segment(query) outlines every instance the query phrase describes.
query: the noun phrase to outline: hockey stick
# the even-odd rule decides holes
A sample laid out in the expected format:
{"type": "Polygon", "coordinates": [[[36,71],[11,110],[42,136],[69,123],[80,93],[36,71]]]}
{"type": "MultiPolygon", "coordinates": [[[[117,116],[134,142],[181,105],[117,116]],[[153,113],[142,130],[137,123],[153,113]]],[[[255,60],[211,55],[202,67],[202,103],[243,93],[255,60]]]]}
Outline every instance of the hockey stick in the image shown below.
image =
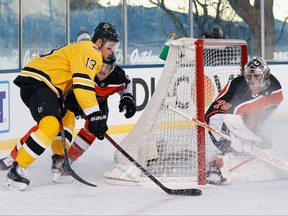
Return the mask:
{"type": "Polygon", "coordinates": [[[60,120],[60,131],[62,143],[64,151],[64,155],[65,173],[69,174],[70,175],[75,179],[80,182],[86,185],[93,187],[97,187],[97,185],[90,183],[86,181],[76,174],[74,170],[71,168],[68,157],[68,153],[66,144],[65,135],[64,129],[63,126],[62,120],[60,120]]]}
{"type": "Polygon", "coordinates": [[[119,144],[118,144],[106,133],[104,134],[105,138],[118,150],[131,162],[138,168],[148,177],[157,185],[163,190],[170,195],[192,196],[200,196],[202,193],[202,191],[198,189],[170,189],[166,187],[160,182],[150,173],[134,159],[122,148],[121,148],[119,144]]]}
{"type": "Polygon", "coordinates": [[[252,156],[250,157],[245,160],[244,160],[228,170],[230,172],[232,172],[237,169],[252,161],[256,159],[256,157],[252,156]]]}
{"type": "MultiPolygon", "coordinates": [[[[288,171],[288,162],[281,159],[253,145],[250,146],[246,148],[244,150],[262,160],[271,164],[283,170],[288,171]]],[[[169,104],[168,108],[173,111],[186,118],[191,120],[195,122],[201,126],[220,135],[226,139],[230,141],[231,141],[231,138],[226,134],[225,134],[218,130],[208,125],[207,124],[207,123],[202,122],[197,119],[186,114],[175,108],[170,105],[169,104]]]]}

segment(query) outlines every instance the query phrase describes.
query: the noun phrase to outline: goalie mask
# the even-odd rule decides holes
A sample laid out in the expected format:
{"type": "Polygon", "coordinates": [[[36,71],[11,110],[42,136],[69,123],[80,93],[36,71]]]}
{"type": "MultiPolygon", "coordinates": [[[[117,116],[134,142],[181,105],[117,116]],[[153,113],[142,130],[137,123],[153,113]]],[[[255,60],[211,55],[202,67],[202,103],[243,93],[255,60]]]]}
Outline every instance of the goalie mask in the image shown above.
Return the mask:
{"type": "Polygon", "coordinates": [[[262,58],[258,57],[253,57],[247,64],[244,69],[244,74],[245,80],[249,86],[251,90],[251,93],[252,97],[257,97],[260,93],[264,91],[269,87],[271,82],[269,78],[270,76],[270,70],[267,64],[262,58]]]}

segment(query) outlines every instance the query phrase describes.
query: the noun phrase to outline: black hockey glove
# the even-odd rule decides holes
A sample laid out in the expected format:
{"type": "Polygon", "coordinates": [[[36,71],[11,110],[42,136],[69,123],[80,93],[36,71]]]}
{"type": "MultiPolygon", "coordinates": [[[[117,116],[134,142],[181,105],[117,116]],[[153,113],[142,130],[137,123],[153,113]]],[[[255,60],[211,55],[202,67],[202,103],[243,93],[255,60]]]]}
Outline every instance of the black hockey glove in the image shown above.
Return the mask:
{"type": "Polygon", "coordinates": [[[89,132],[93,134],[95,136],[100,140],[102,140],[104,139],[104,135],[105,133],[108,129],[106,122],[107,122],[107,115],[103,114],[101,111],[97,111],[87,116],[88,122],[88,128],[89,132]]]}
{"type": "Polygon", "coordinates": [[[131,118],[136,112],[136,107],[134,98],[131,93],[127,93],[123,94],[120,100],[119,107],[119,112],[123,112],[125,110],[127,111],[124,114],[126,118],[131,118]]]}
{"type": "Polygon", "coordinates": [[[65,98],[65,107],[69,110],[74,113],[75,116],[79,116],[81,115],[82,117],[83,111],[79,105],[76,99],[75,95],[73,91],[69,91],[65,98]]]}

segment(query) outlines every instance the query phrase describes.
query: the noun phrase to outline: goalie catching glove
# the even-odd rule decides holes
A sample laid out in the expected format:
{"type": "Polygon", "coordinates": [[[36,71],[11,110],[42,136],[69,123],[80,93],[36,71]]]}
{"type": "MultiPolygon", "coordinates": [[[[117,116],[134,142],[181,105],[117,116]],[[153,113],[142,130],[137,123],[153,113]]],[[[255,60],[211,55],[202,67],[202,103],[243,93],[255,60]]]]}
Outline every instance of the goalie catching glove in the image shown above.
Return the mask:
{"type": "Polygon", "coordinates": [[[104,139],[104,135],[108,129],[106,122],[107,122],[107,115],[102,113],[101,111],[97,111],[87,116],[87,119],[86,124],[88,121],[88,127],[87,127],[90,133],[91,133],[100,140],[102,140],[104,139]]]}
{"type": "Polygon", "coordinates": [[[124,114],[126,118],[131,118],[136,112],[136,107],[134,98],[131,93],[126,93],[122,95],[119,104],[119,112],[123,112],[125,110],[127,111],[124,114]]]}

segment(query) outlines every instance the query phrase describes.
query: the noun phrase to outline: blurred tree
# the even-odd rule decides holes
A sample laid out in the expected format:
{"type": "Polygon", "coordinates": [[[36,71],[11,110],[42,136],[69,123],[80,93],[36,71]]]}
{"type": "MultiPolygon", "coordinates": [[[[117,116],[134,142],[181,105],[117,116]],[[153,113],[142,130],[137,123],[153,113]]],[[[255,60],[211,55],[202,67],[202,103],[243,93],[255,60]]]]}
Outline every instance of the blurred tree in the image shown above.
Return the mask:
{"type": "Polygon", "coordinates": [[[212,30],[213,26],[218,25],[222,26],[223,28],[225,25],[225,33],[228,32],[228,38],[233,38],[232,31],[228,30],[229,26],[229,22],[233,22],[235,17],[235,12],[231,10],[231,8],[228,2],[228,0],[217,0],[219,1],[211,0],[207,0],[203,1],[199,0],[193,0],[194,18],[195,23],[197,27],[199,30],[199,37],[202,37],[207,31],[212,30]],[[215,17],[214,17],[210,14],[215,14],[215,17]],[[224,21],[225,19],[225,23],[224,25],[224,21]]]}
{"type": "Polygon", "coordinates": [[[183,37],[188,37],[188,32],[186,27],[185,29],[185,24],[177,17],[175,11],[170,9],[166,7],[165,2],[165,0],[149,0],[151,4],[152,4],[157,7],[158,7],[163,10],[166,15],[167,13],[167,16],[171,18],[171,20],[175,23],[175,27],[176,25],[178,30],[177,34],[182,36],[183,37]]]}
{"type": "MultiPolygon", "coordinates": [[[[255,0],[253,5],[251,5],[249,0],[228,0],[231,6],[235,11],[249,26],[251,33],[251,41],[252,55],[261,55],[261,21],[260,8],[261,0],[255,0]]],[[[275,32],[274,23],[273,6],[274,0],[265,0],[265,43],[266,41],[265,48],[266,48],[265,55],[265,59],[273,59],[274,45],[274,30],[275,32]]]]}
{"type": "Polygon", "coordinates": [[[77,10],[85,10],[90,11],[98,7],[100,7],[100,3],[99,5],[98,0],[80,0],[82,1],[76,0],[70,0],[70,10],[74,11],[77,10]]]}

